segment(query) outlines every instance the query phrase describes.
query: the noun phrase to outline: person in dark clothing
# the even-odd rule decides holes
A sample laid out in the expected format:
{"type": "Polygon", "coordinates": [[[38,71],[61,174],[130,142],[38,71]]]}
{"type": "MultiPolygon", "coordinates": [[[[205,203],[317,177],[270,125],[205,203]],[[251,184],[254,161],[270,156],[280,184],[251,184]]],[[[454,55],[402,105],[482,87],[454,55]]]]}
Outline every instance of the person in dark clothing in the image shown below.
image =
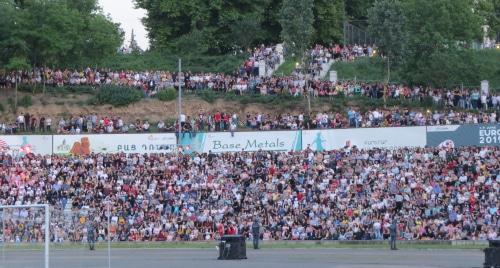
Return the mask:
{"type": "Polygon", "coordinates": [[[89,245],[89,249],[91,250],[95,250],[95,249],[96,231],[93,223],[91,222],[89,222],[87,229],[87,240],[89,245]]]}
{"type": "Polygon", "coordinates": [[[390,244],[391,250],[397,250],[396,246],[397,234],[397,222],[396,218],[394,218],[389,228],[390,230],[390,244]]]}
{"type": "Polygon", "coordinates": [[[255,250],[259,248],[260,230],[260,225],[258,219],[255,219],[252,225],[253,244],[255,250]]]}

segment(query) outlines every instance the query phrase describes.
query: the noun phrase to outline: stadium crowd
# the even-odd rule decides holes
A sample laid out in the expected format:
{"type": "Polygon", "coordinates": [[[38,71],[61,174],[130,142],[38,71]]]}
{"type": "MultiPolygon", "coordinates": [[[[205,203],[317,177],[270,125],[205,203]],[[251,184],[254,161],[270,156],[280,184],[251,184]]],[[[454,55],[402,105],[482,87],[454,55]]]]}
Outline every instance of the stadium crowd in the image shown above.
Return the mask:
{"type": "MultiPolygon", "coordinates": [[[[111,209],[109,233],[114,241],[177,241],[214,240],[224,234],[243,234],[251,239],[250,225],[258,217],[263,226],[262,239],[267,240],[362,240],[385,239],[389,238],[389,226],[394,216],[398,219],[399,239],[412,240],[480,240],[497,238],[500,230],[499,212],[500,180],[500,149],[496,147],[438,148],[386,150],[382,149],[360,150],[355,147],[332,151],[314,152],[308,149],[298,152],[245,152],[218,154],[162,154],[154,155],[96,154],[85,156],[41,156],[27,155],[16,159],[0,153],[0,205],[51,203],[53,207],[51,222],[51,239],[56,242],[70,241],[79,242],[85,241],[88,222],[95,222],[101,242],[108,234],[106,210],[111,209]]],[[[5,240],[11,242],[30,242],[41,241],[43,236],[43,214],[37,209],[6,209],[3,228],[5,240]]]]}

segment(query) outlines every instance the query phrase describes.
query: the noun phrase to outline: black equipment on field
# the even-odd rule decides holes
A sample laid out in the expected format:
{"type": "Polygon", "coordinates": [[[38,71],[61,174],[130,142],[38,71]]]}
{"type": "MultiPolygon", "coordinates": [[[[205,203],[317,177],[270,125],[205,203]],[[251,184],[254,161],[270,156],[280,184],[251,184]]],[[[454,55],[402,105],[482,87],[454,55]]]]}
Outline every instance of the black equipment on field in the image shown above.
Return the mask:
{"type": "Polygon", "coordinates": [[[243,259],[247,259],[246,252],[246,244],[245,237],[240,235],[226,235],[221,238],[218,248],[219,250],[219,255],[218,259],[220,260],[243,259]]]}
{"type": "Polygon", "coordinates": [[[489,247],[485,249],[484,248],[485,256],[484,268],[500,268],[500,240],[489,240],[489,247]]]}

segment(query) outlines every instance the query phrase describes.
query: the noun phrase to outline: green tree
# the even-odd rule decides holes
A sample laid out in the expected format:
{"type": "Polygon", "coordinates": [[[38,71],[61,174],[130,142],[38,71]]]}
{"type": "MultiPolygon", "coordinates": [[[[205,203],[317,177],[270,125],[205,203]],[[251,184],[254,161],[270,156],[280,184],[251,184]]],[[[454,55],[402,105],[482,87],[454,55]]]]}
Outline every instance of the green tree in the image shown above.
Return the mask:
{"type": "Polygon", "coordinates": [[[18,16],[18,11],[15,5],[10,2],[0,2],[0,64],[4,66],[8,64],[13,57],[26,57],[29,50],[28,45],[26,41],[21,34],[22,28],[24,23],[18,16]]]}
{"type": "Polygon", "coordinates": [[[268,18],[267,8],[271,6],[277,0],[215,0],[211,1],[199,0],[186,0],[182,1],[170,0],[135,0],[137,6],[146,10],[148,15],[143,20],[148,32],[152,49],[162,49],[177,50],[182,49],[177,41],[181,39],[187,39],[198,43],[202,47],[207,47],[211,53],[223,53],[231,50],[235,45],[248,44],[254,44],[260,41],[260,36],[271,36],[270,24],[268,18]],[[252,37],[250,41],[242,39],[240,34],[242,26],[249,26],[250,31],[258,31],[263,33],[252,37]],[[260,25],[253,23],[249,19],[255,19],[260,25]]]}
{"type": "Polygon", "coordinates": [[[375,1],[376,0],[345,0],[345,9],[346,15],[349,19],[356,20],[366,20],[368,15],[368,11],[372,6],[375,1]]]}
{"type": "Polygon", "coordinates": [[[446,86],[455,85],[465,81],[470,82],[474,81],[479,82],[478,73],[467,71],[472,69],[479,70],[481,66],[470,53],[471,42],[481,39],[481,25],[488,19],[478,7],[477,2],[469,0],[378,0],[369,13],[370,31],[377,40],[377,44],[384,55],[393,62],[401,63],[398,71],[403,79],[412,84],[421,84],[437,86],[446,86]]]}
{"type": "Polygon", "coordinates": [[[496,34],[500,32],[500,0],[483,0],[479,1],[474,1],[474,9],[476,13],[483,17],[483,24],[489,26],[489,33],[490,37],[496,37],[496,34]]]}
{"type": "MultiPolygon", "coordinates": [[[[407,21],[406,26],[408,32],[407,55],[405,58],[405,64],[402,77],[411,83],[416,83],[427,84],[429,78],[440,72],[444,69],[442,65],[448,64],[450,72],[458,72],[458,68],[451,68],[454,65],[460,65],[459,60],[471,65],[475,63],[468,61],[473,57],[459,57],[459,55],[463,55],[462,51],[470,47],[471,42],[481,38],[481,23],[485,19],[475,11],[473,1],[467,0],[442,0],[438,1],[430,0],[406,0],[405,7],[407,21]],[[449,60],[445,64],[443,60],[449,60]]],[[[449,77],[454,77],[466,80],[472,80],[474,77],[467,77],[465,73],[461,75],[457,75],[449,73],[449,77]]],[[[436,80],[434,85],[438,86],[444,81],[442,80],[436,80]]],[[[453,81],[456,83],[460,81],[453,81]]]]}
{"type": "Polygon", "coordinates": [[[230,37],[233,41],[231,42],[237,47],[244,48],[248,48],[255,44],[256,40],[262,40],[262,29],[261,24],[262,22],[260,18],[258,17],[247,16],[247,17],[241,19],[234,22],[230,27],[230,33],[231,31],[230,37]]]}
{"type": "Polygon", "coordinates": [[[344,0],[314,0],[314,23],[313,25],[315,30],[314,41],[316,43],[331,44],[329,43],[338,42],[342,40],[342,31],[344,16],[344,0]]]}
{"type": "Polygon", "coordinates": [[[386,56],[394,63],[400,63],[406,51],[406,47],[408,40],[408,34],[405,28],[406,22],[406,17],[403,4],[398,0],[380,0],[375,2],[374,6],[369,11],[369,25],[368,30],[371,35],[377,39],[377,45],[381,53],[386,56]]]}
{"type": "Polygon", "coordinates": [[[73,65],[84,62],[96,62],[107,56],[115,54],[117,49],[121,45],[123,36],[117,24],[112,23],[109,18],[103,16],[95,0],[61,0],[57,1],[49,0],[26,1],[18,0],[14,1],[1,1],[0,20],[5,20],[0,27],[0,50],[4,53],[0,54],[0,63],[6,65],[11,57],[25,56],[28,63],[35,66],[46,65],[54,66],[73,65]]]}
{"type": "Polygon", "coordinates": [[[280,22],[282,29],[281,35],[286,47],[288,51],[294,54],[303,61],[304,52],[309,48],[312,37],[314,33],[313,22],[314,24],[313,4],[313,0],[283,0],[283,1],[280,13],[280,22]]]}
{"type": "Polygon", "coordinates": [[[78,51],[80,49],[82,58],[79,60],[83,63],[100,63],[108,57],[116,56],[117,49],[123,44],[124,32],[120,29],[119,24],[111,22],[111,19],[101,14],[94,14],[88,22],[86,29],[82,35],[83,37],[77,44],[78,51]]]}

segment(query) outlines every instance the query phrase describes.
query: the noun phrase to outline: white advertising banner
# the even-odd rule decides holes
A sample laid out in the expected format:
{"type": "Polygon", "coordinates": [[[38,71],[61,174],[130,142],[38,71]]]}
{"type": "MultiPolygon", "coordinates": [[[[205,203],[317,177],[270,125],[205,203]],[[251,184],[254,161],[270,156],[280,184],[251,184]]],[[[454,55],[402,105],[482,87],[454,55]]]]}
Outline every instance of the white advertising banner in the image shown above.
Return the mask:
{"type": "Polygon", "coordinates": [[[70,135],[53,135],[53,150],[54,154],[61,154],[84,155],[92,153],[165,153],[172,152],[176,147],[176,136],[172,133],[168,133],[164,134],[110,134],[70,135]]]}
{"type": "Polygon", "coordinates": [[[368,128],[346,129],[314,130],[303,131],[302,136],[302,145],[305,150],[308,146],[314,150],[328,150],[337,149],[354,146],[364,149],[373,148],[379,148],[392,149],[406,147],[426,147],[426,127],[393,127],[391,128],[368,128]]]}
{"type": "Polygon", "coordinates": [[[28,153],[49,155],[52,154],[52,135],[0,135],[0,151],[5,152],[16,155],[19,154],[24,154],[28,153]]]}
{"type": "Polygon", "coordinates": [[[196,135],[191,136],[185,132],[180,138],[180,143],[186,151],[222,153],[223,152],[250,151],[256,151],[260,150],[267,151],[296,151],[301,149],[301,140],[300,131],[265,131],[261,132],[235,132],[233,137],[230,132],[197,133],[196,135]]]}

